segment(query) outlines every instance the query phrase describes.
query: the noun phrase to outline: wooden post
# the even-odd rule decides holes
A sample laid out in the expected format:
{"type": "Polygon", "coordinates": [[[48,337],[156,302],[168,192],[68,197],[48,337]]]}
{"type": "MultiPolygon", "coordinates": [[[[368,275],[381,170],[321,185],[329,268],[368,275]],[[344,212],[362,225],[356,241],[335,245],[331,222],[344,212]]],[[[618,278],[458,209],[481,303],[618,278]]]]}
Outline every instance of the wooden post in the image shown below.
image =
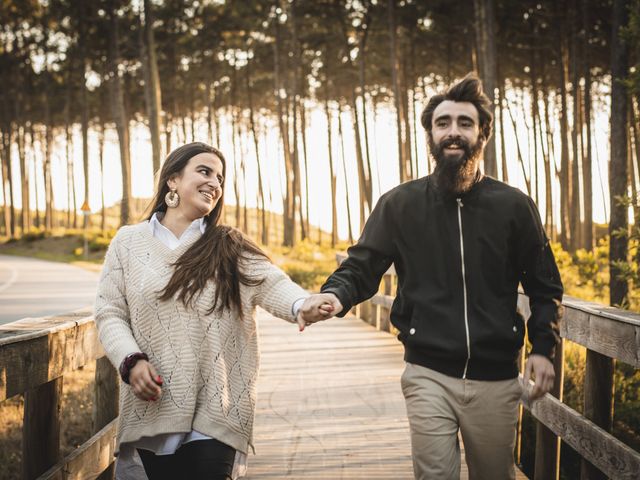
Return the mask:
{"type": "MultiPolygon", "coordinates": [[[[612,427],[613,413],[613,390],[614,360],[597,352],[587,349],[584,388],[584,416],[609,433],[612,427]]],[[[581,462],[581,480],[607,479],[606,475],[583,458],[581,462]]]]}
{"type": "Polygon", "coordinates": [[[362,302],[360,305],[360,318],[366,322],[370,324],[373,324],[372,305],[370,300],[369,300],[362,302]]]}
{"type": "Polygon", "coordinates": [[[380,326],[379,329],[383,331],[390,332],[390,319],[389,315],[390,309],[385,306],[381,306],[380,326]]]}
{"type": "MultiPolygon", "coordinates": [[[[118,416],[119,377],[116,371],[106,356],[96,360],[95,386],[95,399],[93,407],[93,421],[92,430],[94,434],[96,433],[118,416]]],[[[115,468],[115,461],[97,478],[100,480],[109,480],[114,478],[115,468]]]]}
{"type": "MultiPolygon", "coordinates": [[[[560,438],[554,434],[540,422],[537,422],[536,435],[535,464],[534,480],[550,480],[559,478],[560,456],[560,438]]],[[[550,394],[562,401],[563,393],[564,371],[564,338],[557,346],[554,362],[555,378],[553,387],[550,394]]]]}
{"type": "MultiPolygon", "coordinates": [[[[522,437],[522,427],[524,411],[524,406],[519,402],[518,411],[518,416],[516,438],[515,457],[515,461],[516,465],[521,466],[522,437]]],[[[525,358],[525,352],[526,348],[522,347],[520,351],[518,363],[519,370],[521,374],[524,374],[525,358]]]]}
{"type": "Polygon", "coordinates": [[[383,277],[383,293],[386,295],[391,295],[392,283],[393,282],[392,275],[386,273],[383,277]]]}
{"type": "MultiPolygon", "coordinates": [[[[390,313],[390,308],[385,307],[381,307],[381,314],[380,325],[379,329],[389,332],[391,332],[390,313]]],[[[383,293],[386,295],[391,295],[392,289],[393,279],[394,275],[390,274],[385,274],[383,277],[383,293]]]]}
{"type": "Polygon", "coordinates": [[[60,415],[63,378],[62,376],[25,392],[24,401],[23,435],[22,444],[23,456],[22,465],[23,479],[28,480],[35,479],[60,460],[60,415]]]}

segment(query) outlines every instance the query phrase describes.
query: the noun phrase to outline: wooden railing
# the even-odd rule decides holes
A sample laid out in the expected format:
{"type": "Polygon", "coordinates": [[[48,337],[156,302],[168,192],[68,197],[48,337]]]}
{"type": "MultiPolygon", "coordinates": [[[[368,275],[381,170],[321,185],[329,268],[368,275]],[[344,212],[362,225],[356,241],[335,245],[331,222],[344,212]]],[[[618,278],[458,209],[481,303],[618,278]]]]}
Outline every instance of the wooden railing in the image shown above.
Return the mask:
{"type": "MultiPolygon", "coordinates": [[[[640,315],[634,313],[565,296],[563,300],[564,314],[560,326],[561,344],[557,347],[555,359],[556,381],[552,391],[533,403],[529,410],[537,421],[535,456],[535,479],[546,480],[559,478],[560,438],[582,457],[581,476],[582,480],[605,478],[636,480],[640,478],[640,454],[608,433],[612,416],[613,358],[640,369],[640,315]],[[565,339],[586,347],[587,351],[584,387],[584,416],[562,402],[562,386],[564,378],[564,361],[563,348],[565,339]]],[[[379,293],[355,308],[355,315],[377,328],[395,334],[399,333],[391,324],[389,317],[397,280],[393,265],[383,277],[379,293]]],[[[528,298],[522,293],[519,298],[518,307],[526,320],[530,314],[528,298]]],[[[336,256],[338,264],[346,258],[343,253],[336,256]]],[[[519,434],[516,449],[520,448],[521,439],[519,434]]],[[[521,360],[521,368],[524,363],[524,348],[521,360]]]]}
{"type": "Polygon", "coordinates": [[[24,407],[22,453],[22,479],[77,479],[112,478],[116,428],[118,384],[115,370],[107,360],[99,343],[95,324],[90,310],[42,319],[27,319],[0,326],[0,403],[18,394],[24,394],[24,407]],[[63,375],[96,361],[95,401],[93,411],[93,436],[63,460],[60,451],[60,410],[62,394],[63,375]]]}

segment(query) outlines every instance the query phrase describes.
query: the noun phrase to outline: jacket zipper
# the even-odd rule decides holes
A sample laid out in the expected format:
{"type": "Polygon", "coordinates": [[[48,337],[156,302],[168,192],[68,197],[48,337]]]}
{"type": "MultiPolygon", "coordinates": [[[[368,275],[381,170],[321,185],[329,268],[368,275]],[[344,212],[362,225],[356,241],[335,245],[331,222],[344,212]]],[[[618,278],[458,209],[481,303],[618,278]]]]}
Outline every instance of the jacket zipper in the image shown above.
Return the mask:
{"type": "Polygon", "coordinates": [[[468,365],[471,354],[470,349],[470,341],[468,317],[467,296],[466,273],[465,269],[463,236],[462,225],[462,218],[461,213],[463,205],[461,198],[457,198],[458,210],[458,220],[460,237],[461,259],[463,285],[464,315],[466,335],[467,357],[462,377],[462,379],[466,379],[468,365]]]}

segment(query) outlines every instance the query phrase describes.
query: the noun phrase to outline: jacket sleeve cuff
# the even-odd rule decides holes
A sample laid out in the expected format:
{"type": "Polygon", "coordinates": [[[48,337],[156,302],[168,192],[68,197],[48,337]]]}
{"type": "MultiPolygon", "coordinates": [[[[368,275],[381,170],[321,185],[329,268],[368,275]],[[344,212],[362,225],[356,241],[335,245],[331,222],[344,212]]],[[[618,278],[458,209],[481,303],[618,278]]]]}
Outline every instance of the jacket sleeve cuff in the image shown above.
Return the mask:
{"type": "Polygon", "coordinates": [[[344,288],[336,287],[329,287],[321,289],[321,293],[331,293],[335,295],[341,303],[343,307],[342,311],[335,316],[341,318],[345,316],[352,308],[352,304],[349,298],[348,294],[344,288]]]}
{"type": "Polygon", "coordinates": [[[530,354],[535,354],[542,355],[546,357],[550,360],[554,360],[556,342],[552,339],[542,338],[534,340],[530,354]]]}

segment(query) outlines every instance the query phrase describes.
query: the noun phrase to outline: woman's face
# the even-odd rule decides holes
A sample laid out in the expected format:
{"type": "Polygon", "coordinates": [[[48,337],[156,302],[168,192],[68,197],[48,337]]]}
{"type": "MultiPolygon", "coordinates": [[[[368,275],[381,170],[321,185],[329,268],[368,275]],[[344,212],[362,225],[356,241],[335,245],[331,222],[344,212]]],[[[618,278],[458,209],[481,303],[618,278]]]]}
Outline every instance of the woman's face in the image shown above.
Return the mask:
{"type": "Polygon", "coordinates": [[[188,163],[180,174],[173,177],[166,182],[169,188],[177,192],[180,198],[180,202],[177,209],[188,218],[195,219],[207,215],[214,209],[222,194],[223,174],[223,163],[214,153],[205,152],[196,155],[190,159],[188,163]]]}

